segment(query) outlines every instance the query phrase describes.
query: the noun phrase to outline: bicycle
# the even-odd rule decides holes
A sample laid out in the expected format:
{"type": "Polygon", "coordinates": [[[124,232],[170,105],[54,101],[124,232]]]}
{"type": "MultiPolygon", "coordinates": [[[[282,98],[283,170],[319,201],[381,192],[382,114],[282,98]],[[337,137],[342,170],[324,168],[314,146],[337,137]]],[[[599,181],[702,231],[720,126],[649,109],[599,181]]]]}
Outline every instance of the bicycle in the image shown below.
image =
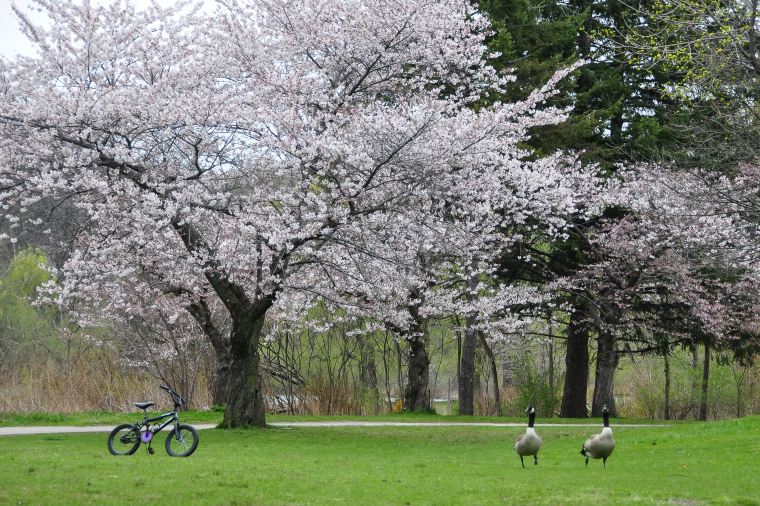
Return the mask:
{"type": "Polygon", "coordinates": [[[149,454],[154,454],[154,450],[151,446],[154,435],[173,423],[174,426],[165,439],[165,448],[168,455],[175,457],[186,457],[191,455],[197,448],[199,441],[197,430],[192,426],[180,423],[178,411],[182,409],[185,404],[184,399],[169,386],[160,386],[171,396],[175,406],[172,411],[149,419],[146,409],[156,404],[152,402],[138,402],[133,404],[144,411],[144,420],[133,424],[128,423],[122,424],[114,428],[109,435],[107,445],[110,453],[115,456],[131,455],[136,452],[141,443],[148,445],[147,450],[149,454]],[[155,423],[165,419],[167,420],[161,423],[155,423]]]}

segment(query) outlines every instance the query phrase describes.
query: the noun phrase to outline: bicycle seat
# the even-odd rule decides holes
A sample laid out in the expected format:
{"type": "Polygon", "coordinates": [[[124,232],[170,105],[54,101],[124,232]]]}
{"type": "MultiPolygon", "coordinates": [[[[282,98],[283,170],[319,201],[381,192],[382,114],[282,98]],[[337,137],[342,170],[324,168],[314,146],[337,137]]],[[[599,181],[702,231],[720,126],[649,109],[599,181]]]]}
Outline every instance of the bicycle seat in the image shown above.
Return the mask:
{"type": "Polygon", "coordinates": [[[142,409],[144,410],[150,407],[155,405],[155,403],[153,402],[138,402],[133,404],[140,409],[142,409]]]}

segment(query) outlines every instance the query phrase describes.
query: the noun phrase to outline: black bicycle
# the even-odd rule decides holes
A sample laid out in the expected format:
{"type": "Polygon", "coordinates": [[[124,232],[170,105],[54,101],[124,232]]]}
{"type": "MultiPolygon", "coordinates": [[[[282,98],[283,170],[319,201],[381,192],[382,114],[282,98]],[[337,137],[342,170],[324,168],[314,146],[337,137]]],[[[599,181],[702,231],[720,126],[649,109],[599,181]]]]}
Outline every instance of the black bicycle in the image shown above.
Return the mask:
{"type": "Polygon", "coordinates": [[[191,455],[197,448],[199,441],[197,430],[192,426],[180,423],[178,411],[185,407],[185,400],[169,386],[160,386],[171,396],[174,403],[173,411],[149,419],[146,409],[156,404],[152,402],[139,402],[133,404],[144,411],[144,420],[133,424],[125,423],[114,428],[108,438],[108,448],[111,454],[117,456],[134,454],[141,443],[147,444],[148,453],[153,454],[154,450],[151,446],[154,435],[173,423],[173,427],[167,436],[165,442],[165,449],[170,456],[179,457],[186,457],[191,455]]]}

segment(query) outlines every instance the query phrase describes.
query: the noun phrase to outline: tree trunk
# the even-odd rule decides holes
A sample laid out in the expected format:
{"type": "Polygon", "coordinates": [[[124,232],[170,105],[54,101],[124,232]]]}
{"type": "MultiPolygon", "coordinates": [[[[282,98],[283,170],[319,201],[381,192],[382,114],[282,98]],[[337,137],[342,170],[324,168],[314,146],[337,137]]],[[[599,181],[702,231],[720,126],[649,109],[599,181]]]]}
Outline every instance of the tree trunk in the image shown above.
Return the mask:
{"type": "Polygon", "coordinates": [[[548,366],[548,385],[551,398],[551,413],[546,414],[553,417],[556,411],[557,392],[555,384],[555,342],[553,334],[552,317],[551,310],[547,315],[547,333],[549,337],[549,340],[547,344],[548,366]]]}
{"type": "Polygon", "coordinates": [[[392,411],[392,405],[393,407],[392,399],[390,381],[390,372],[388,362],[388,354],[390,348],[388,344],[388,332],[386,331],[384,336],[383,349],[383,360],[384,372],[386,395],[388,412],[392,411]]]}
{"type": "Polygon", "coordinates": [[[553,398],[557,397],[556,396],[555,385],[555,375],[554,352],[554,338],[550,336],[550,340],[547,345],[548,363],[548,382],[549,390],[553,398]]]}
{"type": "Polygon", "coordinates": [[[426,350],[424,336],[415,333],[415,334],[408,338],[410,348],[408,362],[408,379],[404,395],[404,406],[406,410],[411,412],[418,411],[430,411],[431,405],[429,386],[429,367],[430,361],[426,350]]]}
{"type": "Polygon", "coordinates": [[[737,397],[736,406],[736,417],[739,418],[742,416],[743,406],[743,389],[747,371],[746,367],[741,366],[741,373],[737,373],[737,364],[735,361],[732,367],[732,374],[733,374],[736,387],[736,393],[737,397]]]}
{"type": "Polygon", "coordinates": [[[742,386],[741,382],[737,382],[737,395],[736,418],[740,418],[742,415],[742,386]]]}
{"type": "Polygon", "coordinates": [[[577,321],[584,316],[576,311],[571,316],[567,329],[567,347],[565,359],[566,370],[562,402],[559,416],[566,418],[587,418],[586,400],[588,384],[589,366],[589,354],[588,350],[589,330],[585,323],[577,321]]]}
{"type": "Polygon", "coordinates": [[[499,386],[496,360],[492,349],[489,345],[483,333],[479,333],[481,343],[489,361],[491,373],[494,392],[494,397],[496,409],[496,416],[502,416],[502,409],[500,397],[500,391],[499,386]]]}
{"type": "Polygon", "coordinates": [[[379,409],[379,395],[377,375],[377,367],[375,357],[374,348],[367,338],[363,336],[358,336],[360,357],[359,363],[360,371],[360,382],[363,388],[373,399],[373,413],[378,415],[379,409]]]}
{"type": "Polygon", "coordinates": [[[217,406],[223,406],[227,404],[229,388],[230,372],[230,366],[229,355],[226,353],[222,360],[217,354],[217,364],[212,384],[212,403],[217,406]]]}
{"type": "Polygon", "coordinates": [[[663,354],[664,360],[665,389],[664,392],[664,420],[671,420],[670,391],[671,377],[670,372],[669,349],[666,347],[663,354]]]}
{"type": "Polygon", "coordinates": [[[616,412],[614,396],[614,376],[618,362],[617,346],[617,342],[613,333],[605,330],[600,330],[597,340],[598,345],[594,392],[592,408],[592,416],[602,416],[603,407],[607,405],[610,416],[616,416],[616,412]]]}
{"type": "Polygon", "coordinates": [[[262,382],[259,351],[259,345],[266,312],[271,303],[262,310],[255,310],[249,307],[246,311],[233,315],[233,323],[230,352],[231,357],[228,399],[221,427],[228,428],[254,426],[259,427],[265,427],[265,407],[262,389],[262,382]]]}
{"type": "Polygon", "coordinates": [[[360,381],[363,388],[370,391],[377,390],[377,368],[375,360],[373,345],[363,335],[356,338],[359,340],[360,364],[360,381]]]}
{"type": "Polygon", "coordinates": [[[403,356],[398,337],[397,339],[394,339],[395,349],[396,347],[397,363],[397,372],[398,390],[397,388],[398,395],[402,396],[405,390],[403,374],[402,367],[404,362],[403,360],[403,356]]]}
{"type": "MultiPolygon", "coordinates": [[[[458,383],[459,415],[474,415],[475,364],[475,359],[476,341],[477,337],[475,327],[478,319],[473,314],[466,317],[464,334],[461,346],[460,358],[458,371],[459,373],[458,383]]],[[[467,283],[467,290],[466,297],[468,302],[476,301],[478,281],[474,276],[471,276],[467,283]]]]}
{"type": "Polygon", "coordinates": [[[215,324],[211,315],[211,311],[205,298],[201,297],[196,301],[191,303],[188,309],[202,329],[210,341],[215,353],[216,368],[214,377],[212,381],[212,404],[222,406],[226,405],[228,393],[230,373],[230,338],[215,324]]]}
{"type": "MultiPolygon", "coordinates": [[[[457,398],[457,404],[458,402],[458,398],[459,386],[461,375],[462,340],[463,342],[462,335],[463,335],[461,321],[458,317],[454,317],[455,333],[457,346],[456,371],[457,398]]],[[[448,414],[454,414],[450,404],[448,414]]],[[[449,398],[451,395],[449,392],[449,398]]]]}
{"type": "Polygon", "coordinates": [[[699,368],[699,361],[698,350],[696,342],[693,342],[691,348],[691,364],[692,374],[690,375],[691,381],[691,397],[689,413],[694,413],[694,416],[698,416],[698,403],[699,375],[700,375],[699,368]]]}
{"type": "Polygon", "coordinates": [[[705,343],[704,348],[704,355],[701,390],[699,416],[699,420],[706,422],[707,418],[709,377],[710,373],[710,347],[708,343],[705,343]]]}
{"type": "MultiPolygon", "coordinates": [[[[229,312],[232,322],[232,329],[229,340],[230,362],[227,403],[221,427],[228,428],[250,426],[265,426],[265,408],[262,389],[259,349],[260,338],[266,312],[272,305],[276,296],[275,292],[266,295],[259,293],[257,299],[252,300],[244,288],[225,275],[225,270],[214,261],[210,261],[204,274],[209,284],[229,312]]],[[[212,250],[198,231],[191,223],[174,221],[171,224],[182,240],[188,252],[210,254],[212,250]]],[[[201,305],[193,304],[197,309],[201,305]]]]}
{"type": "Polygon", "coordinates": [[[476,331],[474,328],[476,318],[471,316],[466,318],[466,326],[462,346],[458,389],[459,401],[459,415],[474,415],[474,387],[475,365],[476,331]]]}
{"type": "MultiPolygon", "coordinates": [[[[411,324],[409,329],[399,330],[400,334],[404,335],[409,346],[407,379],[407,383],[404,392],[404,409],[410,412],[421,411],[431,411],[430,386],[430,360],[426,348],[424,325],[424,321],[419,313],[420,301],[407,306],[411,324]]],[[[423,300],[423,295],[414,289],[410,294],[410,300],[423,300]]]]}

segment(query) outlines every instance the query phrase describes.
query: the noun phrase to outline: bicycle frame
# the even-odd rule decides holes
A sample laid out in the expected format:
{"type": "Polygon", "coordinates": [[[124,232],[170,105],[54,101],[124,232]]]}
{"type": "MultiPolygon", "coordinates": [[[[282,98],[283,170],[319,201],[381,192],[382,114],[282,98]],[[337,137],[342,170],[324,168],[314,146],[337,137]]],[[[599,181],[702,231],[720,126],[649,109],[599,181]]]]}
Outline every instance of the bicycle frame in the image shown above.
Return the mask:
{"type": "Polygon", "coordinates": [[[165,418],[169,417],[169,420],[161,424],[156,430],[152,431],[154,435],[158,433],[162,430],[171,424],[179,422],[179,417],[176,410],[171,412],[165,413],[156,417],[148,418],[146,413],[145,417],[143,421],[136,424],[141,428],[149,426],[150,423],[156,422],[165,418]]]}

